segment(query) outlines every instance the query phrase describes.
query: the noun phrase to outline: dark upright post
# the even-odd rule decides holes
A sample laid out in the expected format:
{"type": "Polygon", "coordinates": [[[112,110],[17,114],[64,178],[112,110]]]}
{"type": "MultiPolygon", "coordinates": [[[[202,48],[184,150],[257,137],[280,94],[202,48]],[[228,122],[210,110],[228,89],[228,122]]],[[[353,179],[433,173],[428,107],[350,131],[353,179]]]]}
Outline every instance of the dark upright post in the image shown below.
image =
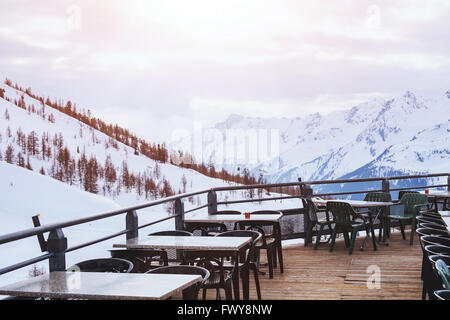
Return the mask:
{"type": "Polygon", "coordinates": [[[385,179],[383,179],[382,182],[382,191],[385,192],[389,193],[390,191],[390,187],[389,180],[385,179]]]}
{"type": "Polygon", "coordinates": [[[138,236],[138,217],[137,212],[135,210],[127,212],[126,217],[126,229],[129,230],[126,234],[126,238],[127,240],[135,238],[139,237],[138,236]]]}
{"type": "Polygon", "coordinates": [[[448,175],[447,184],[448,191],[450,191],[450,175],[448,175]]]}
{"type": "MultiPolygon", "coordinates": [[[[305,211],[303,216],[304,218],[304,235],[305,233],[304,239],[304,243],[306,247],[308,243],[309,243],[308,232],[310,224],[310,218],[308,210],[311,208],[307,207],[305,211]]],[[[300,187],[301,193],[301,197],[310,200],[313,194],[313,191],[310,185],[303,184],[302,183],[300,187]]]]}
{"type": "Polygon", "coordinates": [[[217,212],[217,195],[215,191],[214,190],[210,190],[208,193],[208,214],[212,214],[216,212],[217,212]]]}
{"type": "Polygon", "coordinates": [[[53,256],[49,258],[49,272],[60,271],[66,271],[65,251],[67,248],[67,239],[64,235],[62,229],[56,229],[51,231],[50,231],[47,242],[47,248],[49,253],[53,253],[53,256]]]}
{"type": "Polygon", "coordinates": [[[176,215],[175,220],[175,229],[178,230],[184,230],[184,204],[182,200],[181,199],[177,199],[176,201],[175,199],[174,214],[176,215]]]}

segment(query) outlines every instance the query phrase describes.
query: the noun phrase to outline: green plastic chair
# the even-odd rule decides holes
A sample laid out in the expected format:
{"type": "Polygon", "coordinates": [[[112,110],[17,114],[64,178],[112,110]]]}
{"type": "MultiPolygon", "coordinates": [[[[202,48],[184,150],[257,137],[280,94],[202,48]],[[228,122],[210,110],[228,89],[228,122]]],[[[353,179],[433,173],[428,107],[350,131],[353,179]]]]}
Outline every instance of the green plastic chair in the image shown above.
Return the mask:
{"type": "Polygon", "coordinates": [[[435,266],[436,269],[438,273],[441,278],[443,285],[445,289],[450,290],[450,271],[446,263],[441,259],[440,259],[436,261],[435,266]]]}
{"type": "Polygon", "coordinates": [[[340,202],[328,201],[327,204],[327,210],[332,213],[335,224],[332,234],[331,238],[331,242],[329,251],[332,253],[335,242],[336,236],[338,232],[342,232],[344,235],[346,246],[350,246],[349,254],[352,254],[357,232],[366,230],[367,234],[371,233],[372,237],[374,250],[377,250],[375,237],[373,227],[370,223],[367,218],[363,216],[359,213],[355,212],[349,203],[344,202],[340,202]],[[351,240],[349,244],[348,232],[351,232],[351,240]]]}
{"type": "Polygon", "coordinates": [[[410,221],[411,221],[411,228],[410,245],[414,244],[413,243],[415,232],[417,221],[416,223],[416,218],[420,213],[420,209],[425,206],[429,204],[426,194],[414,193],[405,193],[402,197],[398,203],[390,207],[390,213],[388,216],[389,221],[394,220],[398,220],[400,224],[401,233],[404,240],[406,239],[404,230],[405,226],[404,223],[410,221]]]}
{"type": "MultiPolygon", "coordinates": [[[[381,202],[392,202],[392,199],[390,193],[386,192],[370,192],[365,195],[364,201],[381,202]]],[[[389,207],[383,207],[381,210],[379,218],[380,222],[383,227],[385,235],[388,237],[390,236],[390,229],[388,225],[388,221],[387,217],[389,216],[390,210],[389,212],[389,207]]],[[[380,226],[379,241],[381,241],[381,228],[380,226]]],[[[376,214],[376,212],[373,213],[376,214]]]]}
{"type": "Polygon", "coordinates": [[[308,228],[306,237],[305,246],[307,246],[308,242],[312,241],[312,232],[315,227],[320,226],[316,237],[316,241],[314,246],[314,250],[318,250],[317,249],[320,243],[320,239],[325,226],[328,226],[329,230],[332,231],[332,225],[334,222],[330,220],[327,212],[327,219],[323,220],[319,219],[317,215],[318,212],[326,212],[326,210],[319,210],[316,205],[312,200],[308,199],[303,199],[306,203],[305,207],[307,208],[310,222],[308,228]]]}

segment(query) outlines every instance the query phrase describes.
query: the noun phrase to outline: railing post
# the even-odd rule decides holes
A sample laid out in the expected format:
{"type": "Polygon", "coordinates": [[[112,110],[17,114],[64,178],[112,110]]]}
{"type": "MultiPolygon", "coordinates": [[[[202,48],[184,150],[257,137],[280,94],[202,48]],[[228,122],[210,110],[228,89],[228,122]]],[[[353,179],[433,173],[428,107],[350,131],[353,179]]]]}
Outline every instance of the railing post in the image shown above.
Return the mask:
{"type": "Polygon", "coordinates": [[[450,191],[450,175],[448,175],[447,184],[448,191],[450,191]]]}
{"type": "Polygon", "coordinates": [[[126,238],[127,240],[135,238],[139,237],[138,236],[138,217],[137,212],[135,210],[127,212],[126,217],[126,229],[131,230],[126,233],[126,238]]]}
{"type": "Polygon", "coordinates": [[[217,195],[215,191],[214,190],[210,190],[208,193],[208,214],[212,214],[216,212],[217,212],[217,195]]]}
{"type": "MultiPolygon", "coordinates": [[[[304,231],[304,242],[305,246],[309,243],[308,232],[310,223],[310,218],[308,210],[311,208],[307,207],[303,216],[303,220],[304,228],[303,233],[304,231]]],[[[300,187],[301,198],[311,199],[312,195],[313,195],[313,191],[310,185],[305,184],[301,184],[300,187]]]]}
{"type": "Polygon", "coordinates": [[[389,180],[387,179],[383,179],[382,182],[382,191],[385,192],[389,193],[390,191],[390,187],[389,180]]]}
{"type": "Polygon", "coordinates": [[[176,199],[175,201],[174,212],[175,216],[176,214],[175,221],[175,229],[178,230],[184,230],[184,201],[183,203],[182,199],[176,199]]]}
{"type": "Polygon", "coordinates": [[[67,239],[64,235],[62,229],[56,229],[51,231],[50,231],[47,242],[47,248],[49,253],[53,253],[53,256],[49,258],[49,272],[60,271],[66,271],[66,266],[65,251],[67,248],[67,239]]]}

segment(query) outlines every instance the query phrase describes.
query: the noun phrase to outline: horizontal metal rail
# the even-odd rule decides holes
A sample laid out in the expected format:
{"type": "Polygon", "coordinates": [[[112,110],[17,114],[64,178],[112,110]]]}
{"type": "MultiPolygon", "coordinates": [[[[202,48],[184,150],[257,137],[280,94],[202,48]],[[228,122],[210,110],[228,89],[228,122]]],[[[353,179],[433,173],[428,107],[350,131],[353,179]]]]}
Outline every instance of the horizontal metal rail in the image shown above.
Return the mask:
{"type": "MultiPolygon", "coordinates": [[[[0,245],[10,242],[22,239],[52,231],[94,221],[100,220],[167,203],[198,195],[206,194],[210,192],[231,191],[257,189],[266,189],[279,188],[288,187],[310,185],[338,184],[379,181],[404,180],[407,179],[418,179],[447,176],[450,182],[449,173],[441,173],[437,174],[430,174],[403,176],[369,178],[314,181],[304,181],[284,183],[261,184],[253,185],[240,185],[214,188],[210,189],[176,195],[148,202],[140,205],[132,206],[99,214],[89,216],[74,220],[50,224],[6,234],[0,236],[0,245]]],[[[141,225],[133,228],[128,227],[125,230],[74,246],[64,250],[64,254],[70,252],[111,239],[130,232],[136,229],[140,229],[171,219],[177,218],[184,214],[205,208],[210,204],[205,204],[177,214],[141,225]]],[[[47,252],[46,254],[0,269],[0,275],[52,258],[55,253],[47,252]]],[[[228,201],[216,202],[216,205],[239,203],[270,201],[288,199],[297,199],[302,197],[300,196],[285,196],[247,199],[228,201]]],[[[378,192],[383,190],[366,190],[362,191],[354,191],[331,193],[313,194],[313,196],[326,196],[356,194],[365,193],[369,191],[374,191],[378,192]]],[[[441,184],[439,185],[410,187],[389,189],[389,191],[411,190],[418,189],[445,187],[449,188],[449,184],[441,184]]]]}

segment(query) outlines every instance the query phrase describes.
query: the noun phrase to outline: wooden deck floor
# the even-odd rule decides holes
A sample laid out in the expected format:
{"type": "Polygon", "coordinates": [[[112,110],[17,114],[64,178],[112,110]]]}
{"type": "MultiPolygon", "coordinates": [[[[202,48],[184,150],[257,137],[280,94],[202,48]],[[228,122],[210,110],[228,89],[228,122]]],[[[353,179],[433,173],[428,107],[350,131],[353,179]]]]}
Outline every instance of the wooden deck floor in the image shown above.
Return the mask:
{"type": "MultiPolygon", "coordinates": [[[[363,238],[357,238],[353,254],[349,255],[343,240],[337,240],[334,251],[330,253],[328,244],[322,244],[316,252],[312,246],[305,247],[301,245],[287,246],[283,248],[285,270],[283,274],[276,270],[273,279],[269,279],[268,274],[260,276],[260,281],[263,299],[281,299],[292,300],[315,299],[370,299],[374,300],[385,299],[421,299],[422,282],[420,278],[422,253],[416,236],[413,247],[397,233],[393,233],[389,241],[389,246],[379,246],[378,251],[374,251],[369,240],[364,251],[358,250],[363,238]],[[380,289],[368,289],[367,280],[372,273],[367,272],[368,266],[379,266],[381,275],[380,289]]],[[[250,283],[250,299],[257,299],[253,279],[250,283]]],[[[208,299],[216,299],[214,290],[208,290],[208,299]]],[[[267,267],[261,269],[267,272],[267,267]]],[[[406,237],[409,240],[409,232],[406,237]]],[[[262,255],[266,254],[262,250],[262,255]]]]}

